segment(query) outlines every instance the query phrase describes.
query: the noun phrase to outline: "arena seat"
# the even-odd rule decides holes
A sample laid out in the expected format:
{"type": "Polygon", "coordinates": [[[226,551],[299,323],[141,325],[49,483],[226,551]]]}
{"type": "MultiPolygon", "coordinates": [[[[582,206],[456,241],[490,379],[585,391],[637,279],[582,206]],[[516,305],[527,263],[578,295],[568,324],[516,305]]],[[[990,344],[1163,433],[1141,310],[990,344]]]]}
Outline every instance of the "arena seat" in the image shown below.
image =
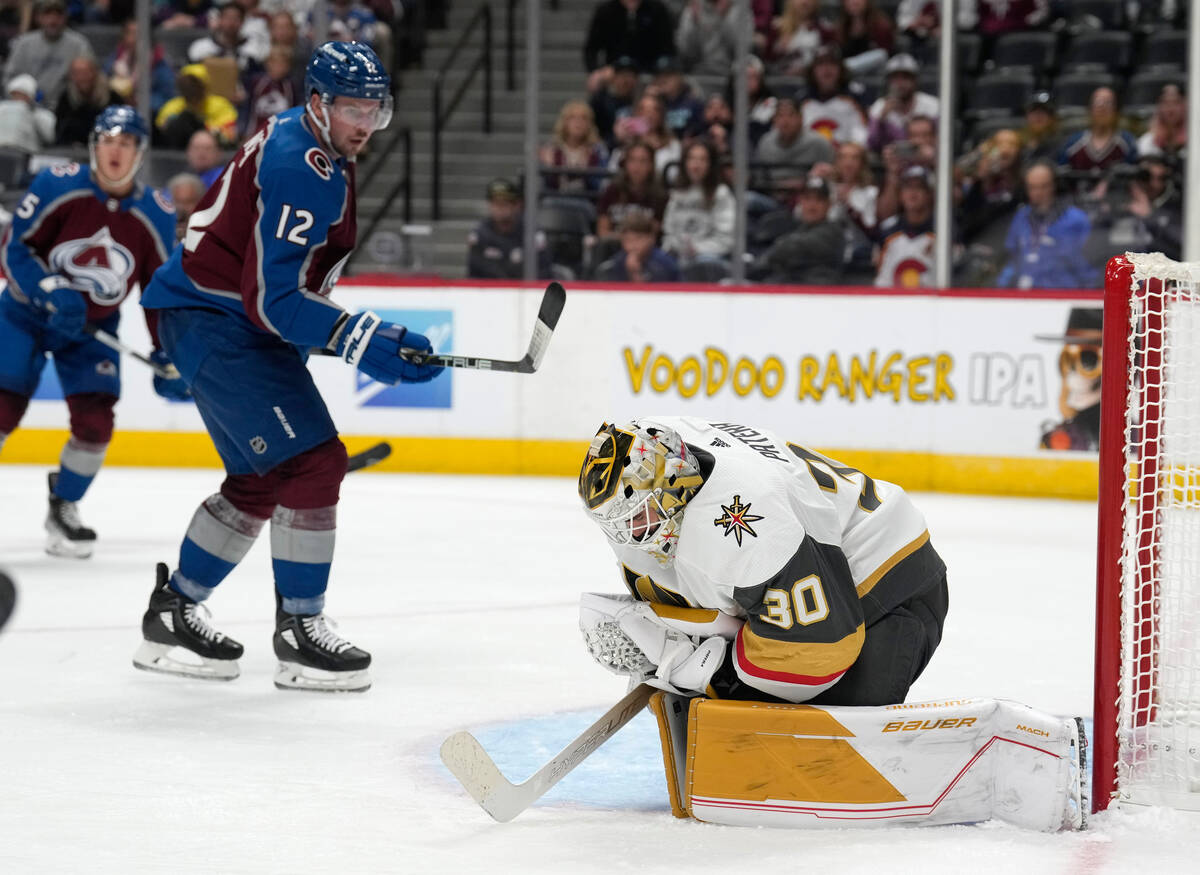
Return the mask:
{"type": "Polygon", "coordinates": [[[1034,90],[1035,80],[1031,74],[1019,71],[1015,72],[1002,71],[981,75],[970,88],[964,85],[963,89],[966,108],[963,113],[964,119],[976,119],[996,115],[1010,115],[1021,110],[1027,100],[1034,90]]]}
{"type": "Polygon", "coordinates": [[[1110,72],[1118,73],[1127,69],[1132,62],[1133,44],[1132,36],[1129,32],[1102,31],[1080,34],[1072,39],[1064,52],[1063,63],[1064,72],[1075,69],[1083,65],[1098,65],[1110,72]]]}
{"type": "Polygon", "coordinates": [[[1176,84],[1182,90],[1186,90],[1186,74],[1180,70],[1157,70],[1139,71],[1130,78],[1124,94],[1124,112],[1133,117],[1146,119],[1152,115],[1160,92],[1165,84],[1176,84]]]}
{"type": "Polygon", "coordinates": [[[1187,68],[1187,32],[1180,30],[1159,30],[1147,35],[1140,51],[1138,65],[1143,68],[1152,67],[1174,67],[1182,70],[1187,68]]]}
{"type": "Polygon", "coordinates": [[[1058,36],[1054,33],[1022,32],[1001,35],[995,42],[990,60],[991,65],[997,69],[1024,69],[1036,76],[1044,76],[1057,65],[1058,36]]]}
{"type": "Polygon", "coordinates": [[[1060,112],[1082,111],[1086,112],[1092,94],[1098,87],[1108,87],[1119,91],[1118,78],[1109,73],[1080,71],[1062,74],[1054,81],[1051,92],[1060,112]]]}
{"type": "Polygon", "coordinates": [[[1087,16],[1096,19],[1103,30],[1117,30],[1123,28],[1126,23],[1125,4],[1124,0],[1067,0],[1065,6],[1068,19],[1077,22],[1087,16]]]}
{"type": "Polygon", "coordinates": [[[98,62],[102,67],[107,58],[114,52],[121,39],[122,25],[95,23],[97,24],[82,24],[77,27],[78,32],[87,39],[98,62]]]}

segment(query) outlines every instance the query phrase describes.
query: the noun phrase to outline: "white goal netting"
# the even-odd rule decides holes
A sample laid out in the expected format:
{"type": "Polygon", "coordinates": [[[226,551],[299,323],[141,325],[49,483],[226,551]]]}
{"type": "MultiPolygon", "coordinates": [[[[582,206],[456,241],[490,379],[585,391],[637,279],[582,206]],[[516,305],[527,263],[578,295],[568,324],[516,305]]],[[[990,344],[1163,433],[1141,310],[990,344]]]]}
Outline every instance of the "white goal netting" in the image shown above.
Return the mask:
{"type": "MultiPolygon", "coordinates": [[[[1120,571],[1121,613],[1121,659],[1117,711],[1117,801],[1200,809],[1200,264],[1180,264],[1157,254],[1126,256],[1134,268],[1128,338],[1129,369],[1125,405],[1125,482],[1130,486],[1123,516],[1123,553],[1120,571]]],[[[1106,405],[1106,414],[1119,416],[1119,411],[1106,405]]]]}

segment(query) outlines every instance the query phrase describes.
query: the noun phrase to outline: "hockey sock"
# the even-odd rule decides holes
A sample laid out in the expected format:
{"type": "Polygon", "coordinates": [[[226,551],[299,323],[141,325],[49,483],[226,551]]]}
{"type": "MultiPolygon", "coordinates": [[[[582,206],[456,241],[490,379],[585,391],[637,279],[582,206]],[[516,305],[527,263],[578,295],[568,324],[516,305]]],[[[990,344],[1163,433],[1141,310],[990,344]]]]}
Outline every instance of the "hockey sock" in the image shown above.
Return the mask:
{"type": "Polygon", "coordinates": [[[195,512],[180,549],[179,567],[169,581],[172,589],[196,601],[203,601],[246,555],[266,520],[241,511],[220,493],[209,496],[195,512]]]}
{"type": "Polygon", "coordinates": [[[62,499],[74,502],[82,498],[101,467],[107,447],[112,437],[114,420],[113,408],[117,400],[115,395],[99,392],[86,392],[69,395],[66,399],[70,417],[70,438],[60,454],[60,468],[53,494],[62,499]]]}
{"type": "Polygon", "coordinates": [[[323,609],[335,541],[336,506],[310,509],[294,509],[278,506],[271,520],[271,536],[272,558],[276,588],[281,597],[282,610],[288,613],[309,615],[320,613],[323,609]]]}
{"type": "Polygon", "coordinates": [[[56,496],[65,500],[75,502],[83,497],[102,465],[108,444],[84,442],[73,435],[64,446],[60,456],[60,468],[54,490],[56,496]]]}

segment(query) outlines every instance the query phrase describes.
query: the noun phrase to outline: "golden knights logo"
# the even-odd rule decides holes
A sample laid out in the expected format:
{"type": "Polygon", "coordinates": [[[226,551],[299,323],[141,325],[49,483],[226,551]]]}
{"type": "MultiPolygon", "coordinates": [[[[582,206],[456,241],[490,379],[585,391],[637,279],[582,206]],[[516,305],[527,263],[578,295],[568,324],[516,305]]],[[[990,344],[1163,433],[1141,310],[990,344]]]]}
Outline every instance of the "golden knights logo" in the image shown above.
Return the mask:
{"type": "Polygon", "coordinates": [[[69,278],[77,288],[85,289],[90,299],[99,306],[113,306],[125,297],[134,266],[134,257],[130,250],[116,241],[107,227],[102,227],[89,237],[65,241],[55,246],[49,254],[49,263],[52,270],[69,278]]]}
{"type": "Polygon", "coordinates": [[[724,526],[724,536],[734,535],[738,546],[742,545],[743,533],[757,538],[757,534],[749,524],[761,520],[762,516],[749,514],[752,503],[741,504],[740,495],[735,495],[730,505],[722,505],[723,515],[714,521],[714,526],[724,526]]]}

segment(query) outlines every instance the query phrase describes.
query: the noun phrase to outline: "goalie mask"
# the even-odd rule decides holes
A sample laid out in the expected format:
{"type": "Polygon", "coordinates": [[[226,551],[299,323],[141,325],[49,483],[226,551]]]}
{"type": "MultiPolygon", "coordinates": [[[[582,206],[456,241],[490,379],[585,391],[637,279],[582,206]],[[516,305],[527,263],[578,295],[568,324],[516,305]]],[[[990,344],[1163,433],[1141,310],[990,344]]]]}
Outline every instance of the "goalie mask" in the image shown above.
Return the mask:
{"type": "Polygon", "coordinates": [[[704,483],[699,467],[691,452],[676,432],[661,426],[636,421],[624,426],[603,424],[593,439],[579,475],[579,493],[589,514],[613,544],[645,550],[665,565],[672,559],[686,503],[704,483]]]}

